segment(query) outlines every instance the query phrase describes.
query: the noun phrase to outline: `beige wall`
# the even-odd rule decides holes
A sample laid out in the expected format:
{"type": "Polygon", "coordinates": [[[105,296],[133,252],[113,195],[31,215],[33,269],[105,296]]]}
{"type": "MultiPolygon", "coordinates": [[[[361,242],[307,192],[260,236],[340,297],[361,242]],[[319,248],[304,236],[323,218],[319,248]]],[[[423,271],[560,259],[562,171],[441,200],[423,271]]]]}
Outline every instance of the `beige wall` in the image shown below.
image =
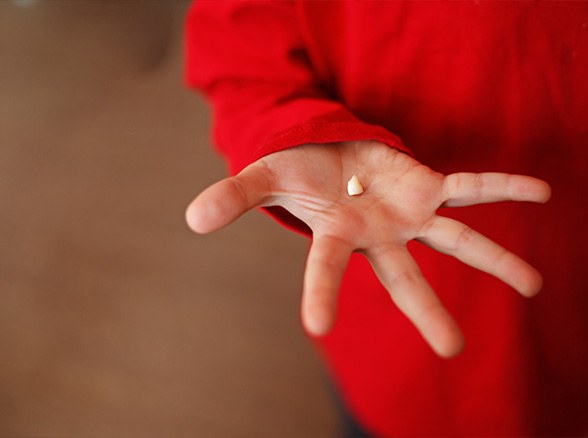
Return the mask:
{"type": "Polygon", "coordinates": [[[209,116],[201,99],[183,88],[181,72],[181,29],[184,4],[166,1],[44,1],[26,8],[5,0],[0,5],[0,437],[332,437],[336,422],[318,362],[299,325],[298,307],[306,244],[303,238],[290,234],[259,213],[250,214],[226,230],[210,236],[195,236],[183,223],[184,207],[198,191],[224,175],[223,164],[209,149],[209,116]]]}

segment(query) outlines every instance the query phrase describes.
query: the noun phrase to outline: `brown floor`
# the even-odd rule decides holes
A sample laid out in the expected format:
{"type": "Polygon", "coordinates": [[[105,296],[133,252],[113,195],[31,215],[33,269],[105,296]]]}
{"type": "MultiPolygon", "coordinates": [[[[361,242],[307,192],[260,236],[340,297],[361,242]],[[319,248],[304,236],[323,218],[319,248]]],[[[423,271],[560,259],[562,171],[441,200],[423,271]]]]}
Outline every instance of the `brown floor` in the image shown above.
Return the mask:
{"type": "Polygon", "coordinates": [[[201,99],[183,88],[181,72],[181,29],[184,4],[165,1],[45,1],[26,8],[5,0],[0,5],[0,437],[333,437],[336,421],[316,357],[301,330],[298,318],[299,295],[306,248],[304,239],[287,232],[259,213],[250,214],[224,231],[204,237],[191,234],[183,222],[184,207],[198,191],[224,175],[223,163],[211,152],[208,137],[209,116],[201,99]]]}

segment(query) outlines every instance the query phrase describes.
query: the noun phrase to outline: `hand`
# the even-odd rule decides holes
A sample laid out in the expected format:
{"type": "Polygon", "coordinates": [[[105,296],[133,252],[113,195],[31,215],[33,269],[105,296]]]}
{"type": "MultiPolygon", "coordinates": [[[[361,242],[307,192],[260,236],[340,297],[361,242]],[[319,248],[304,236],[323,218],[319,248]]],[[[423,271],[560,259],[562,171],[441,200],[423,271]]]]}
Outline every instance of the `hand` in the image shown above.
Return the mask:
{"type": "Polygon", "coordinates": [[[249,210],[261,206],[281,206],[308,225],[314,234],[306,265],[302,302],[302,320],[307,330],[316,336],[326,333],[334,323],[338,289],[351,252],[360,252],[368,258],[375,272],[397,306],[414,324],[428,343],[440,356],[449,357],[459,353],[463,345],[463,337],[458,327],[426,281],[406,247],[408,241],[415,239],[439,251],[453,256],[471,266],[495,276],[527,297],[539,292],[542,282],[540,274],[526,262],[458,221],[436,215],[436,211],[440,206],[454,207],[508,200],[519,201],[546,202],[550,196],[550,188],[545,182],[531,177],[496,173],[458,173],[445,176],[428,168],[406,154],[377,142],[364,141],[322,145],[304,145],[269,155],[250,165],[236,176],[224,179],[203,191],[189,206],[186,215],[189,226],[198,233],[208,233],[228,225],[249,210]],[[353,173],[357,175],[365,189],[363,194],[351,198],[347,193],[346,185],[353,173]]]}

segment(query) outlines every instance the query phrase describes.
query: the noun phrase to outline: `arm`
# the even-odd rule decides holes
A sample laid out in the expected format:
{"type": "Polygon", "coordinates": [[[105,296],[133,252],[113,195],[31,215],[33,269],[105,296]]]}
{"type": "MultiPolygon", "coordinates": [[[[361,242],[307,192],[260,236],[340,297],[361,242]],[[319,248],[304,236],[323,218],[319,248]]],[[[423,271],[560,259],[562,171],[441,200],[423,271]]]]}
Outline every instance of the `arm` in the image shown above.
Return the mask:
{"type": "MultiPolygon", "coordinates": [[[[254,207],[278,207],[288,212],[313,233],[313,240],[306,266],[302,304],[303,323],[309,332],[319,335],[327,332],[335,319],[338,288],[351,252],[360,252],[366,256],[396,305],[412,321],[428,343],[440,356],[453,356],[462,349],[463,339],[458,327],[425,280],[406,248],[407,242],[415,238],[437,250],[452,255],[472,266],[496,276],[524,295],[531,296],[541,288],[541,276],[524,261],[459,222],[435,215],[438,208],[506,200],[544,202],[549,198],[550,190],[544,182],[530,177],[499,174],[456,174],[445,176],[433,171],[399,150],[403,147],[394,136],[381,128],[361,123],[340,104],[322,96],[307,64],[286,54],[300,51],[300,40],[295,31],[286,31],[293,19],[287,3],[271,3],[271,7],[285,9],[271,17],[283,17],[268,27],[287,33],[289,37],[270,51],[272,62],[268,63],[260,53],[235,41],[241,41],[242,23],[231,27],[229,17],[243,5],[230,2],[216,8],[205,3],[202,10],[192,9],[191,26],[208,35],[225,35],[221,39],[232,55],[217,55],[209,48],[195,49],[192,61],[199,58],[205,73],[194,73],[193,82],[209,95],[215,107],[217,142],[238,174],[214,184],[199,195],[187,210],[187,222],[195,232],[206,233],[224,227],[254,207]],[[354,174],[358,175],[366,190],[361,196],[350,198],[345,191],[346,181],[354,174]]],[[[262,9],[270,5],[255,3],[262,9]]]]}

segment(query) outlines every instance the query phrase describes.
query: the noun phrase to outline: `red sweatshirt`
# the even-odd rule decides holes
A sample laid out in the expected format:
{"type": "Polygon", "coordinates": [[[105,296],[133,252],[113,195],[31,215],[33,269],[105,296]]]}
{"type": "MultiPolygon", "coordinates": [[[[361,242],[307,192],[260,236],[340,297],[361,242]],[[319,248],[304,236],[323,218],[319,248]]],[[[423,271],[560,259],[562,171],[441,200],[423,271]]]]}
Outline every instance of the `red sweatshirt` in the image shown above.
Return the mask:
{"type": "MultiPolygon", "coordinates": [[[[442,211],[444,215],[455,217],[528,260],[544,274],[544,288],[538,297],[528,300],[497,280],[416,243],[410,248],[430,283],[460,325],[468,341],[464,353],[454,360],[438,359],[415,329],[396,308],[362,256],[354,255],[344,277],[336,325],[331,333],[315,341],[348,406],[365,428],[378,436],[582,435],[588,432],[588,207],[588,2],[217,2],[197,1],[191,9],[187,21],[187,82],[207,94],[213,106],[215,143],[227,159],[233,174],[265,154],[307,143],[328,143],[346,140],[374,139],[405,150],[405,144],[419,161],[444,174],[459,171],[497,171],[526,174],[547,180],[553,188],[553,199],[546,205],[502,203],[442,211]]],[[[302,223],[281,209],[271,212],[287,226],[308,231],[302,223]]]]}

